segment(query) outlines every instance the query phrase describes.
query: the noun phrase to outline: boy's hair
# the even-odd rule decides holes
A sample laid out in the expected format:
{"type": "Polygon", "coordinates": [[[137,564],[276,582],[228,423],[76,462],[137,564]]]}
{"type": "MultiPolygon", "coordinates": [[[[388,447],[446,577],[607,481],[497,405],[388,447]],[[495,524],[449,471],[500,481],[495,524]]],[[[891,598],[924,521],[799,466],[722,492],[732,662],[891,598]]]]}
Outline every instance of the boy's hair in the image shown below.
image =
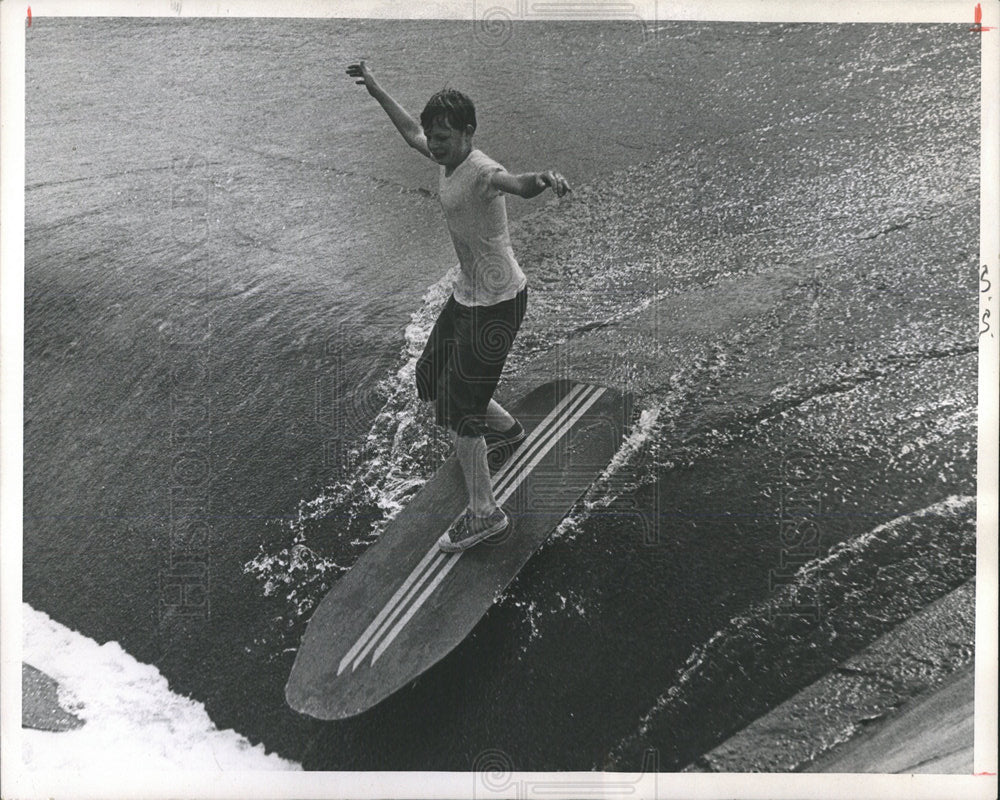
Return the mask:
{"type": "Polygon", "coordinates": [[[467,125],[471,125],[474,132],[477,126],[474,103],[466,95],[456,89],[445,89],[434,94],[427,103],[420,115],[420,123],[425,132],[430,129],[437,120],[443,119],[448,126],[457,130],[464,130],[467,125]]]}

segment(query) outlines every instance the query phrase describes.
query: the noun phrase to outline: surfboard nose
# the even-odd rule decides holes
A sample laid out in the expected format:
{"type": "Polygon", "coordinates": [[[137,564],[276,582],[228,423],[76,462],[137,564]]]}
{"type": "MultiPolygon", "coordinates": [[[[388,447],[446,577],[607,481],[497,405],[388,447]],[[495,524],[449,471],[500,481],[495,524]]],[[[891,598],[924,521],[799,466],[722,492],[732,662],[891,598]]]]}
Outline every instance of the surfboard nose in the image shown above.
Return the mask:
{"type": "Polygon", "coordinates": [[[293,674],[286,684],[285,689],[285,698],[288,705],[301,713],[309,713],[304,710],[305,706],[309,705],[309,694],[306,688],[295,680],[295,674],[293,674]]]}
{"type": "Polygon", "coordinates": [[[296,680],[294,674],[285,685],[285,697],[289,707],[301,713],[318,719],[327,720],[342,719],[352,715],[344,711],[339,712],[330,709],[324,699],[324,695],[315,687],[311,690],[307,683],[296,680]]]}

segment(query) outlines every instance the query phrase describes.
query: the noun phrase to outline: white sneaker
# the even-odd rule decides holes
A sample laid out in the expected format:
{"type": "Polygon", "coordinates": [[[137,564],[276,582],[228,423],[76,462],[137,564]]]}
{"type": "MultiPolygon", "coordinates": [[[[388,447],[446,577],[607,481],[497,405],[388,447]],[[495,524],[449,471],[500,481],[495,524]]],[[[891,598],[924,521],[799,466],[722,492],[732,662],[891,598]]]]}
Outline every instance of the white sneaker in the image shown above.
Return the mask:
{"type": "Polygon", "coordinates": [[[502,533],[506,531],[510,522],[509,518],[503,510],[498,507],[486,518],[475,517],[468,509],[450,529],[440,537],[437,543],[441,550],[447,552],[457,552],[467,549],[484,540],[502,533]]]}

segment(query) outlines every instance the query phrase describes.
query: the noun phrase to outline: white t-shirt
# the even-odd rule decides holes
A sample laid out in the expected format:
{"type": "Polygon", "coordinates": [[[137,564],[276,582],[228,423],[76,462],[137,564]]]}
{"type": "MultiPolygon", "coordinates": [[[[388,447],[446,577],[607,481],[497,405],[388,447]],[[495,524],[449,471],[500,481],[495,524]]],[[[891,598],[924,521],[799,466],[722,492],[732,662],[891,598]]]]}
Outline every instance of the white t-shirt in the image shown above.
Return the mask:
{"type": "Polygon", "coordinates": [[[439,196],[449,231],[462,269],[454,287],[454,299],[465,306],[492,305],[513,298],[526,284],[526,278],[514,256],[510,242],[504,196],[502,192],[490,186],[490,175],[505,168],[475,148],[449,176],[445,176],[445,166],[440,167],[439,196]]]}

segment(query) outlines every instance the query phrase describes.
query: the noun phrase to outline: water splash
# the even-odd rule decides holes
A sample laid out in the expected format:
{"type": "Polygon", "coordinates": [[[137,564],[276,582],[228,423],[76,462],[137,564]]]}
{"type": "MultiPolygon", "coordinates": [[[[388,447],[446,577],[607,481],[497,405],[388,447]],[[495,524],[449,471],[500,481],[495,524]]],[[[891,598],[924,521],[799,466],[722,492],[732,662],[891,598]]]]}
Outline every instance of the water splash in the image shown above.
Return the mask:
{"type": "Polygon", "coordinates": [[[265,597],[277,597],[283,593],[286,607],[284,617],[290,626],[310,612],[339,575],[346,571],[405,505],[405,501],[421,487],[447,455],[451,441],[433,425],[429,409],[418,402],[414,388],[415,365],[440,308],[449,295],[458,271],[457,265],[427,290],[405,329],[399,368],[376,387],[376,392],[385,399],[362,443],[348,453],[347,476],[325,487],[317,497],[300,501],[293,518],[282,522],[287,543],[270,553],[262,546],[259,553],[244,565],[244,572],[258,579],[265,597]]]}

